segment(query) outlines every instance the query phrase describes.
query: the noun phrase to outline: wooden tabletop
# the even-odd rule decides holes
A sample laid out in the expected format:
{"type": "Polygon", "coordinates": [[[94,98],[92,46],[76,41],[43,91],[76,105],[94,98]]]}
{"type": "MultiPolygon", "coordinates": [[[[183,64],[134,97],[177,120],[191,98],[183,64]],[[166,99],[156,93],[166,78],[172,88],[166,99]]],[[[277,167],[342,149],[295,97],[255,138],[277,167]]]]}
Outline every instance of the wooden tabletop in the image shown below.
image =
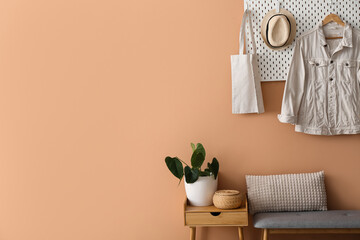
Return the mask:
{"type": "Polygon", "coordinates": [[[228,209],[228,210],[216,208],[214,205],[210,206],[199,207],[197,206],[190,206],[188,203],[187,198],[185,199],[184,206],[184,212],[188,213],[195,212],[248,212],[248,205],[246,195],[247,194],[243,194],[243,200],[241,205],[240,208],[232,209],[228,209]]]}

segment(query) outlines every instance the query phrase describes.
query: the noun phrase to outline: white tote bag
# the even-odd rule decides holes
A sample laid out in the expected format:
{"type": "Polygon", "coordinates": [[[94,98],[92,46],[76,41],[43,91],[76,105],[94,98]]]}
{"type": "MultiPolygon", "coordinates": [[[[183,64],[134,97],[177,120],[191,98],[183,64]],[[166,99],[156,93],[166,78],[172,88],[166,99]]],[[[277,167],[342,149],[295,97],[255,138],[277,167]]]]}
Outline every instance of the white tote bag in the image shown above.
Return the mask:
{"type": "Polygon", "coordinates": [[[239,49],[239,55],[232,55],[231,58],[232,84],[232,114],[255,113],[263,113],[264,109],[261,86],[260,82],[261,78],[258,68],[256,54],[256,48],[252,26],[250,13],[247,9],[243,15],[242,23],[241,24],[239,42],[240,40],[239,49]],[[252,46],[252,54],[248,54],[245,48],[245,55],[243,52],[244,48],[245,28],[245,23],[248,21],[251,40],[252,46]]]}

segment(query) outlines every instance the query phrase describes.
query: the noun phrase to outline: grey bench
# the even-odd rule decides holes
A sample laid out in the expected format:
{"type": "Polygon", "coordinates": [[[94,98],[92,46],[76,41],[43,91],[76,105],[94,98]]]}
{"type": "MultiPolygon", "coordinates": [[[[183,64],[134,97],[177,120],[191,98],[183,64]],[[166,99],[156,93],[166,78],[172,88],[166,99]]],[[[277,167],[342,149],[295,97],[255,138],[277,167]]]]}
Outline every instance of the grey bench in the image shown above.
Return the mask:
{"type": "Polygon", "coordinates": [[[268,240],[269,234],[300,234],[307,233],[316,234],[320,233],[343,234],[360,234],[360,210],[331,210],[327,211],[297,212],[256,213],[253,220],[255,228],[259,228],[263,230],[263,235],[262,233],[263,240],[268,240]]]}

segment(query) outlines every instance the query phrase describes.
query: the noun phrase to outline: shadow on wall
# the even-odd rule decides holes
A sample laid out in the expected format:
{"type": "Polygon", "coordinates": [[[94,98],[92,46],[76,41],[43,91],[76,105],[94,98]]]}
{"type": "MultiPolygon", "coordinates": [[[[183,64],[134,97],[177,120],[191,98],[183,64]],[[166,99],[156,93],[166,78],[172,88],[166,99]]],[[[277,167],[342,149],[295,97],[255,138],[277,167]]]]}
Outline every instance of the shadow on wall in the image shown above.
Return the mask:
{"type": "Polygon", "coordinates": [[[264,102],[265,113],[276,113],[276,114],[280,113],[282,101],[283,92],[285,84],[285,80],[281,82],[262,82],[262,90],[264,102]],[[283,87],[279,88],[279,86],[280,85],[283,87]]]}

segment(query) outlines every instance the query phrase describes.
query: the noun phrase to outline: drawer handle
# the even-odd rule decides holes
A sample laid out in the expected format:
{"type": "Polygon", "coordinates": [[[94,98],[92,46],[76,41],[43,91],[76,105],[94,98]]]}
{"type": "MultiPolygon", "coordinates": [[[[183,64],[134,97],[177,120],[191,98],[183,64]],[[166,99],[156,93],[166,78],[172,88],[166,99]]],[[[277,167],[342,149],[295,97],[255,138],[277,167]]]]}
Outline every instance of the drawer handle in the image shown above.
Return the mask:
{"type": "Polygon", "coordinates": [[[218,216],[222,213],[220,212],[211,212],[209,213],[213,216],[218,216]]]}

